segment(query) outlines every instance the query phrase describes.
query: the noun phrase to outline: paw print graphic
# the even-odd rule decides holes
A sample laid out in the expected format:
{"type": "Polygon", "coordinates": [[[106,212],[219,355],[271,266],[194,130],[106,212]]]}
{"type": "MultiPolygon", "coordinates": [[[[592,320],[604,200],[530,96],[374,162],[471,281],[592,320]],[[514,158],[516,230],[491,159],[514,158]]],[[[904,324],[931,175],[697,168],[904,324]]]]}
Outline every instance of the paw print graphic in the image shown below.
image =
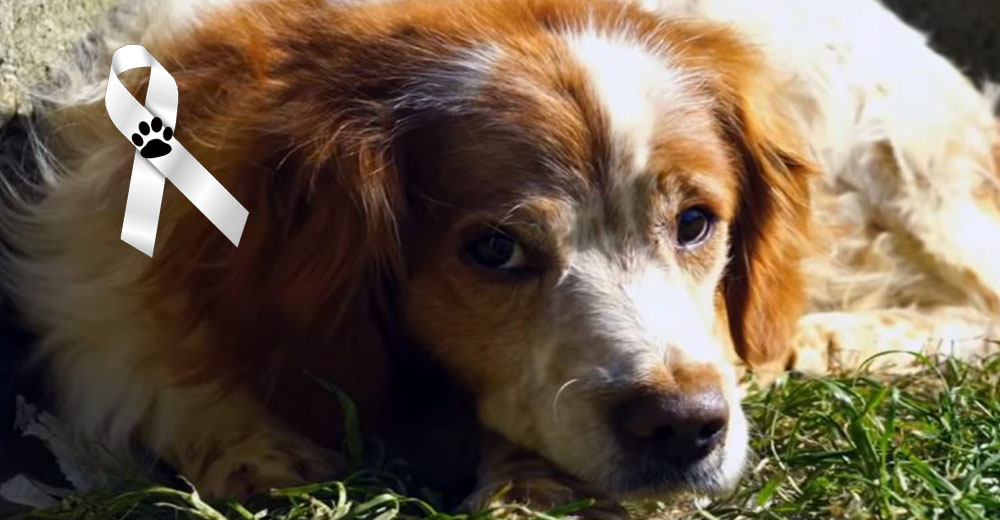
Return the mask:
{"type": "Polygon", "coordinates": [[[133,133],[131,139],[135,146],[140,147],[140,155],[145,158],[155,158],[164,156],[170,152],[172,148],[166,141],[172,140],[172,129],[163,125],[159,117],[154,117],[149,125],[144,121],[139,124],[139,133],[133,133]],[[149,136],[151,129],[154,135],[147,141],[144,136],[149,136]],[[160,134],[162,128],[162,140],[154,134],[160,134]]]}

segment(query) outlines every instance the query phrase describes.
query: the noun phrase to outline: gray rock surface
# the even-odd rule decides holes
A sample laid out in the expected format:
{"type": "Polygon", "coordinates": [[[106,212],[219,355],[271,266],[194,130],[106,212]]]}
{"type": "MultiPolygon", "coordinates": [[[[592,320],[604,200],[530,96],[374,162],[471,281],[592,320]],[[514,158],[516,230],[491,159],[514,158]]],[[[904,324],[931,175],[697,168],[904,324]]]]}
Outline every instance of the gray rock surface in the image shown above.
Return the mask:
{"type": "Polygon", "coordinates": [[[0,0],[0,124],[15,113],[26,114],[32,109],[26,92],[31,86],[44,82],[49,76],[51,67],[63,59],[76,42],[82,39],[93,25],[118,0],[0,0]]]}

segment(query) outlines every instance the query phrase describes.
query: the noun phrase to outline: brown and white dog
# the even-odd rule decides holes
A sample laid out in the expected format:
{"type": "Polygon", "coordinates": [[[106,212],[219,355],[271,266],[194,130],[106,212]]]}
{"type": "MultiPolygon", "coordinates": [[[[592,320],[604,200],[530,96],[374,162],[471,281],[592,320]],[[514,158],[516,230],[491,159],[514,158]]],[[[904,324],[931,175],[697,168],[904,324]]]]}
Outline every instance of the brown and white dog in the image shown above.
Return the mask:
{"type": "MultiPolygon", "coordinates": [[[[181,95],[176,136],[251,213],[241,244],[236,249],[184,198],[168,187],[153,260],[118,240],[134,148],[112,125],[100,100],[104,87],[77,88],[42,115],[42,198],[11,202],[1,221],[7,249],[1,278],[34,330],[64,419],[81,438],[125,459],[138,442],[211,496],[236,496],[334,474],[343,467],[338,401],[304,372],[329,380],[355,399],[367,432],[407,438],[428,434],[396,413],[442,377],[470,400],[482,455],[470,506],[480,505],[506,482],[514,483],[514,498],[544,505],[594,494],[610,496],[732,489],[746,465],[748,428],[740,406],[739,363],[765,375],[791,368],[821,372],[849,368],[870,354],[893,349],[973,356],[987,353],[1000,323],[1000,184],[997,127],[987,99],[914,32],[873,1],[711,0],[649,2],[546,0],[402,0],[375,2],[261,1],[159,10],[139,39],[176,78],[181,95]]],[[[146,80],[134,76],[129,83],[140,97],[146,80]]]]}

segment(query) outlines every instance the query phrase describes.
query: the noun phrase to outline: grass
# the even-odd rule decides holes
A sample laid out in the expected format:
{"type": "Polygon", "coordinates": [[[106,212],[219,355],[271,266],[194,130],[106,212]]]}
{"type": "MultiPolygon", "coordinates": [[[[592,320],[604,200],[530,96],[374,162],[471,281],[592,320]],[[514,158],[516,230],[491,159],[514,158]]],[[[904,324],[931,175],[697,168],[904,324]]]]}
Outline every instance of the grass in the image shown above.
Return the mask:
{"type": "MultiPolygon", "coordinates": [[[[953,361],[888,381],[869,376],[810,379],[790,376],[771,387],[750,394],[744,405],[752,425],[753,467],[735,494],[711,500],[686,500],[627,504],[637,517],[696,519],[905,519],[1000,519],[1000,357],[973,366],[953,361]]],[[[126,491],[86,494],[70,498],[57,508],[23,515],[21,519],[84,520],[158,519],[333,520],[339,519],[380,520],[402,519],[471,520],[504,517],[552,519],[567,517],[587,504],[573,504],[555,511],[537,512],[516,505],[466,515],[454,515],[438,510],[434,494],[407,480],[404,470],[389,463],[358,471],[345,480],[279,490],[244,504],[207,504],[196,493],[145,485],[126,491]]],[[[351,448],[355,457],[363,457],[361,444],[354,438],[351,448]]]]}

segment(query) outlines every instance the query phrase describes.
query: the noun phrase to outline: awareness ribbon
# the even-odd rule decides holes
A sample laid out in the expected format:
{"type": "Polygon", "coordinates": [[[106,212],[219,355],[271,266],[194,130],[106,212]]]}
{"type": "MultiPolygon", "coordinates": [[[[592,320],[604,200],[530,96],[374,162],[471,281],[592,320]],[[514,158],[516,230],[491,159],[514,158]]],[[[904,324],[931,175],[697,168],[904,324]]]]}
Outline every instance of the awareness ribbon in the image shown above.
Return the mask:
{"type": "Polygon", "coordinates": [[[117,50],[113,56],[105,103],[110,118],[119,131],[136,146],[122,230],[121,239],[152,258],[165,180],[167,179],[218,229],[237,247],[249,213],[177,140],[171,140],[177,117],[178,93],[176,82],[161,64],[141,45],[127,45],[117,50]],[[145,105],[140,104],[119,80],[118,74],[139,67],[151,67],[145,105]]]}

